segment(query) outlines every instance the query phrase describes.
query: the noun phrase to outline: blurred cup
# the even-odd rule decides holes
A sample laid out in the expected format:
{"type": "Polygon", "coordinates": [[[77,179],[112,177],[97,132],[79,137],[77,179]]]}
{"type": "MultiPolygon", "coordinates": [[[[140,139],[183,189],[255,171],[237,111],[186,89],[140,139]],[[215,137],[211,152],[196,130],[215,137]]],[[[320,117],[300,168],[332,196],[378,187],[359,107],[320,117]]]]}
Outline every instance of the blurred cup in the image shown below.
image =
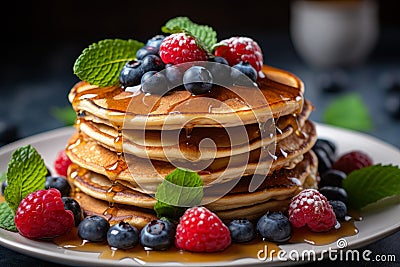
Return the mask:
{"type": "Polygon", "coordinates": [[[362,63],[368,56],[376,44],[379,28],[378,7],[376,2],[371,0],[352,0],[346,1],[334,0],[324,1],[299,0],[291,2],[290,33],[293,44],[300,57],[311,66],[324,69],[329,68],[338,68],[352,66],[362,63]]]}

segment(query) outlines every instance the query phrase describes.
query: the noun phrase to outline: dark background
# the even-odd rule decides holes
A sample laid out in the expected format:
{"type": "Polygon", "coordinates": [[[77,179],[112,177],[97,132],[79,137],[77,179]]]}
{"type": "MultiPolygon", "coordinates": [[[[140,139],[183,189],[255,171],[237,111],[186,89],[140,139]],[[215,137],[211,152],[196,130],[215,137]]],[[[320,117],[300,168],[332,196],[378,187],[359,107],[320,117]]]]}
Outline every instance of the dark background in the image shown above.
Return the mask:
{"type": "MultiPolygon", "coordinates": [[[[268,39],[259,37],[266,37],[275,32],[280,32],[288,35],[290,14],[289,6],[292,1],[239,1],[217,0],[187,1],[183,0],[173,1],[148,1],[118,0],[110,1],[98,0],[78,1],[74,0],[60,1],[43,0],[41,1],[10,1],[7,8],[3,7],[1,11],[0,22],[2,26],[2,40],[1,81],[15,82],[36,76],[47,77],[58,74],[57,71],[66,75],[71,75],[73,62],[79,55],[82,49],[94,42],[108,38],[132,38],[144,42],[153,35],[160,32],[160,27],[169,19],[179,15],[188,16],[195,22],[211,25],[217,32],[219,40],[234,35],[245,35],[253,38],[258,37],[261,46],[268,47],[268,39]],[[56,59],[54,55],[64,57],[62,61],[56,59]]],[[[379,1],[380,25],[383,34],[388,31],[395,31],[399,35],[400,22],[397,1],[379,1]]],[[[379,57],[400,58],[400,42],[386,42],[387,47],[378,49],[381,53],[379,57]]],[[[268,63],[269,50],[263,52],[268,63]]],[[[12,90],[1,86],[0,90],[12,90]]]]}

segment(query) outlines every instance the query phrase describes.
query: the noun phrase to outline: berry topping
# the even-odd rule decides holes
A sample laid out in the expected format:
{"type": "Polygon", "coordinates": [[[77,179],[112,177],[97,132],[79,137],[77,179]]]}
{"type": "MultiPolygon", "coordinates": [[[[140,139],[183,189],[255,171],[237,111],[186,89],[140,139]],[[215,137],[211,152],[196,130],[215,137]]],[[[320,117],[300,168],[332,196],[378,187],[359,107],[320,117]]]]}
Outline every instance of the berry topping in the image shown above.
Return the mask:
{"type": "Polygon", "coordinates": [[[153,37],[147,41],[146,46],[151,47],[153,47],[157,49],[158,52],[160,46],[162,42],[165,38],[165,36],[163,35],[157,35],[153,37]]]}
{"type": "Polygon", "coordinates": [[[194,95],[204,94],[210,91],[212,87],[213,79],[213,78],[210,72],[206,68],[199,66],[193,66],[186,70],[183,76],[183,83],[186,90],[187,90],[194,95]]]}
{"type": "Polygon", "coordinates": [[[222,222],[218,216],[204,207],[194,207],[186,210],[181,218],[177,227],[176,234],[175,244],[178,249],[186,250],[196,252],[212,252],[221,251],[227,248],[231,242],[231,236],[228,227],[222,222]]]}
{"type": "Polygon", "coordinates": [[[307,225],[309,229],[315,232],[322,232],[327,231],[331,229],[335,226],[336,222],[336,217],[326,197],[314,189],[305,189],[297,195],[293,197],[289,206],[289,219],[293,227],[299,228],[307,225]]]}
{"type": "Polygon", "coordinates": [[[113,248],[122,249],[129,249],[135,247],[139,242],[139,233],[137,229],[128,223],[126,222],[118,222],[120,223],[114,225],[110,227],[107,233],[107,241],[109,245],[113,248]]]}
{"type": "Polygon", "coordinates": [[[247,62],[258,72],[262,69],[263,63],[263,55],[261,49],[257,43],[253,39],[246,37],[231,37],[220,42],[216,48],[214,52],[214,56],[220,56],[224,58],[228,61],[230,66],[234,66],[240,62],[247,62]]]}
{"type": "Polygon", "coordinates": [[[319,187],[330,186],[342,187],[342,184],[343,180],[348,176],[343,172],[338,170],[330,169],[328,170],[322,174],[319,183],[319,187]]]}
{"type": "Polygon", "coordinates": [[[342,171],[347,174],[355,170],[357,170],[368,166],[373,165],[373,161],[371,157],[367,154],[361,151],[352,151],[345,154],[344,154],[333,164],[332,168],[338,170],[342,171]]]}
{"type": "Polygon", "coordinates": [[[52,188],[47,190],[38,190],[26,196],[20,203],[15,215],[15,223],[19,233],[25,237],[33,239],[47,239],[56,237],[65,234],[73,228],[74,224],[73,212],[64,209],[64,205],[62,201],[60,192],[57,190],[52,188]]]}
{"type": "Polygon", "coordinates": [[[110,227],[109,222],[103,217],[97,215],[93,215],[91,216],[85,217],[80,223],[78,227],[78,235],[84,240],[92,242],[101,242],[106,240],[107,238],[107,233],[110,227]]]}
{"type": "Polygon", "coordinates": [[[275,242],[281,243],[289,240],[291,236],[291,232],[292,230],[290,222],[288,218],[280,212],[269,212],[262,216],[258,221],[257,226],[257,230],[264,239],[275,242]]]}
{"type": "Polygon", "coordinates": [[[172,87],[176,87],[182,84],[184,82],[182,82],[184,70],[181,68],[177,66],[175,66],[171,64],[167,64],[164,72],[167,79],[172,87]]]}
{"type": "Polygon", "coordinates": [[[165,64],[171,63],[172,64],[178,64],[186,62],[199,61],[204,61],[208,60],[206,52],[197,45],[195,38],[184,33],[176,33],[168,36],[163,40],[160,46],[159,51],[160,56],[162,60],[165,64]]]}
{"type": "Polygon", "coordinates": [[[344,219],[347,214],[347,208],[346,204],[341,201],[337,200],[329,200],[329,204],[331,205],[333,210],[335,214],[337,219],[341,220],[344,219]]]}
{"type": "Polygon", "coordinates": [[[339,200],[347,204],[349,201],[348,195],[346,191],[343,188],[334,186],[324,186],[319,189],[319,192],[325,196],[328,200],[339,200]]]}
{"type": "Polygon", "coordinates": [[[1,194],[4,195],[5,189],[7,186],[8,185],[7,180],[4,180],[2,183],[1,190],[1,194]]]}
{"type": "Polygon", "coordinates": [[[162,95],[168,92],[168,83],[166,78],[164,74],[159,72],[151,71],[149,71],[144,74],[142,78],[142,86],[141,88],[144,93],[162,95]]]}
{"type": "Polygon", "coordinates": [[[144,73],[150,71],[160,71],[165,68],[165,65],[161,59],[156,55],[149,55],[145,57],[144,57],[143,61],[142,66],[144,73]]]}
{"type": "Polygon", "coordinates": [[[71,188],[66,178],[58,176],[47,176],[46,179],[45,185],[45,189],[54,188],[60,191],[62,197],[66,197],[69,196],[69,195],[71,188]]]}
{"type": "MultiPolygon", "coordinates": [[[[255,69],[247,62],[239,62],[239,63],[234,65],[232,68],[239,70],[241,73],[245,75],[254,82],[257,80],[257,73],[255,69]]],[[[235,71],[232,71],[231,74],[233,81],[237,82],[237,79],[240,79],[242,75],[239,73],[235,71]]]]}
{"type": "Polygon", "coordinates": [[[151,55],[157,55],[158,53],[158,49],[154,47],[150,46],[145,46],[139,49],[138,50],[136,54],[136,58],[137,60],[141,60],[145,58],[146,56],[151,55]]]}
{"type": "Polygon", "coordinates": [[[332,165],[332,160],[328,153],[323,149],[319,147],[315,147],[312,149],[317,157],[318,161],[318,171],[319,173],[323,173],[331,169],[332,165]]]}
{"type": "Polygon", "coordinates": [[[174,226],[170,222],[163,220],[154,220],[145,225],[141,232],[140,239],[141,244],[144,248],[150,250],[166,250],[170,248],[173,244],[174,240],[175,230],[174,226]]]}
{"type": "Polygon", "coordinates": [[[62,200],[64,205],[64,209],[66,210],[70,210],[73,214],[74,218],[75,226],[78,226],[81,221],[82,221],[83,217],[83,212],[78,202],[74,199],[70,197],[62,197],[62,200]]]}
{"type": "Polygon", "coordinates": [[[57,156],[54,163],[54,167],[57,174],[62,176],[65,177],[67,176],[67,171],[69,166],[72,162],[71,161],[68,157],[65,151],[66,150],[61,150],[57,155],[57,156]]]}
{"type": "Polygon", "coordinates": [[[122,86],[125,87],[134,86],[140,84],[141,78],[144,73],[145,73],[142,67],[142,61],[140,60],[133,60],[127,62],[122,69],[119,76],[119,80],[122,86]]]}
{"type": "Polygon", "coordinates": [[[230,231],[232,241],[238,243],[251,241],[255,236],[255,231],[254,226],[252,222],[246,219],[238,219],[231,221],[228,225],[228,227],[230,231]]]}

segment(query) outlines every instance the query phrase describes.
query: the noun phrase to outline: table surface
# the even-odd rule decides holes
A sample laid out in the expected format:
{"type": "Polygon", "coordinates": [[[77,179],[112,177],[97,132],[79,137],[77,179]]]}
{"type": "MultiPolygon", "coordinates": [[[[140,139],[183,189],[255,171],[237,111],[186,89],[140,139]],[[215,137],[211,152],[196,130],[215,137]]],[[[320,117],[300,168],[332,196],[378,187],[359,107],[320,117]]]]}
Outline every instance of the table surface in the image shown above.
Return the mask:
{"type": "MultiPolygon", "coordinates": [[[[289,70],[299,76],[304,82],[306,86],[305,96],[312,101],[316,108],[310,119],[321,123],[324,108],[339,94],[347,92],[358,92],[366,104],[374,122],[374,128],[368,133],[400,149],[400,120],[388,116],[384,107],[385,92],[395,78],[400,82],[400,53],[398,49],[400,42],[400,35],[398,30],[392,30],[383,33],[380,41],[368,60],[365,64],[343,71],[346,83],[343,92],[335,93],[327,93],[319,88],[317,72],[305,65],[298,56],[293,48],[289,35],[285,33],[259,33],[253,35],[263,49],[266,64],[289,70]]],[[[40,44],[31,48],[33,53],[41,53],[46,50],[39,64],[21,79],[20,74],[21,63],[2,68],[0,83],[0,108],[1,120],[15,124],[18,128],[18,139],[63,126],[63,123],[51,116],[49,111],[55,107],[63,107],[68,106],[67,95],[72,85],[79,80],[72,74],[72,66],[75,59],[84,47],[74,44],[67,44],[55,46],[50,50],[43,48],[40,44]]],[[[29,257],[0,246],[0,266],[64,266],[29,257]]],[[[400,266],[400,247],[398,243],[400,239],[400,231],[380,240],[361,249],[370,249],[375,254],[392,254],[396,256],[396,263],[385,263],[385,266],[400,266]]],[[[376,263],[356,262],[339,262],[343,266],[376,266],[376,263]]],[[[317,265],[332,266],[338,263],[326,261],[307,264],[304,266],[312,266],[317,265]]]]}

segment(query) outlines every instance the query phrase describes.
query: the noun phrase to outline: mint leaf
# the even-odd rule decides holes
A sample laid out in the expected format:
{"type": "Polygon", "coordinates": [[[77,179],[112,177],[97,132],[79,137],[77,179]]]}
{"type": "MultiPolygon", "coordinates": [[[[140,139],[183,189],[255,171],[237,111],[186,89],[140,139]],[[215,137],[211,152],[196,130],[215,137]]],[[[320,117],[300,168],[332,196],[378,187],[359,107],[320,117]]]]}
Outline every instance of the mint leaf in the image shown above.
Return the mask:
{"type": "Polygon", "coordinates": [[[354,130],[367,131],[372,129],[372,120],[368,112],[368,110],[364,104],[361,98],[358,94],[351,93],[338,97],[329,104],[326,108],[323,114],[323,122],[329,124],[354,130]]]}
{"type": "Polygon", "coordinates": [[[14,216],[13,212],[9,206],[6,202],[2,202],[1,204],[0,202],[0,228],[2,228],[7,230],[16,232],[18,231],[15,225],[14,220],[14,216]]]}
{"type": "Polygon", "coordinates": [[[178,220],[179,218],[184,212],[187,207],[192,207],[200,204],[203,196],[203,184],[199,175],[195,172],[188,170],[178,168],[166,176],[162,183],[158,187],[155,196],[157,201],[154,208],[159,218],[164,217],[173,220],[178,220]]]}
{"type": "Polygon", "coordinates": [[[177,17],[170,20],[161,28],[164,33],[172,33],[185,32],[195,37],[199,43],[201,47],[207,51],[212,51],[213,45],[217,43],[217,34],[210,26],[204,25],[199,25],[193,22],[187,17],[177,17]]]}
{"type": "Polygon", "coordinates": [[[19,148],[15,151],[13,153],[9,162],[7,172],[7,180],[8,184],[5,190],[4,196],[11,210],[15,213],[22,199],[32,192],[45,188],[45,177],[47,173],[47,169],[43,160],[38,152],[30,144],[19,148]]]}
{"type": "Polygon", "coordinates": [[[350,204],[354,209],[359,209],[367,205],[375,202],[381,199],[392,196],[400,195],[400,168],[392,165],[383,165],[379,164],[363,168],[352,172],[351,172],[343,182],[343,188],[348,192],[350,204]]]}
{"type": "Polygon", "coordinates": [[[72,107],[68,106],[63,108],[59,107],[53,107],[50,111],[51,115],[55,118],[63,123],[67,126],[73,125],[75,123],[76,117],[76,113],[72,107]]]}
{"type": "Polygon", "coordinates": [[[103,86],[109,86],[117,84],[120,71],[126,62],[135,59],[137,50],[145,45],[144,44],[135,40],[107,39],[93,44],[86,48],[78,58],[75,63],[73,69],[74,72],[81,80],[86,81],[94,85],[103,86]]]}

